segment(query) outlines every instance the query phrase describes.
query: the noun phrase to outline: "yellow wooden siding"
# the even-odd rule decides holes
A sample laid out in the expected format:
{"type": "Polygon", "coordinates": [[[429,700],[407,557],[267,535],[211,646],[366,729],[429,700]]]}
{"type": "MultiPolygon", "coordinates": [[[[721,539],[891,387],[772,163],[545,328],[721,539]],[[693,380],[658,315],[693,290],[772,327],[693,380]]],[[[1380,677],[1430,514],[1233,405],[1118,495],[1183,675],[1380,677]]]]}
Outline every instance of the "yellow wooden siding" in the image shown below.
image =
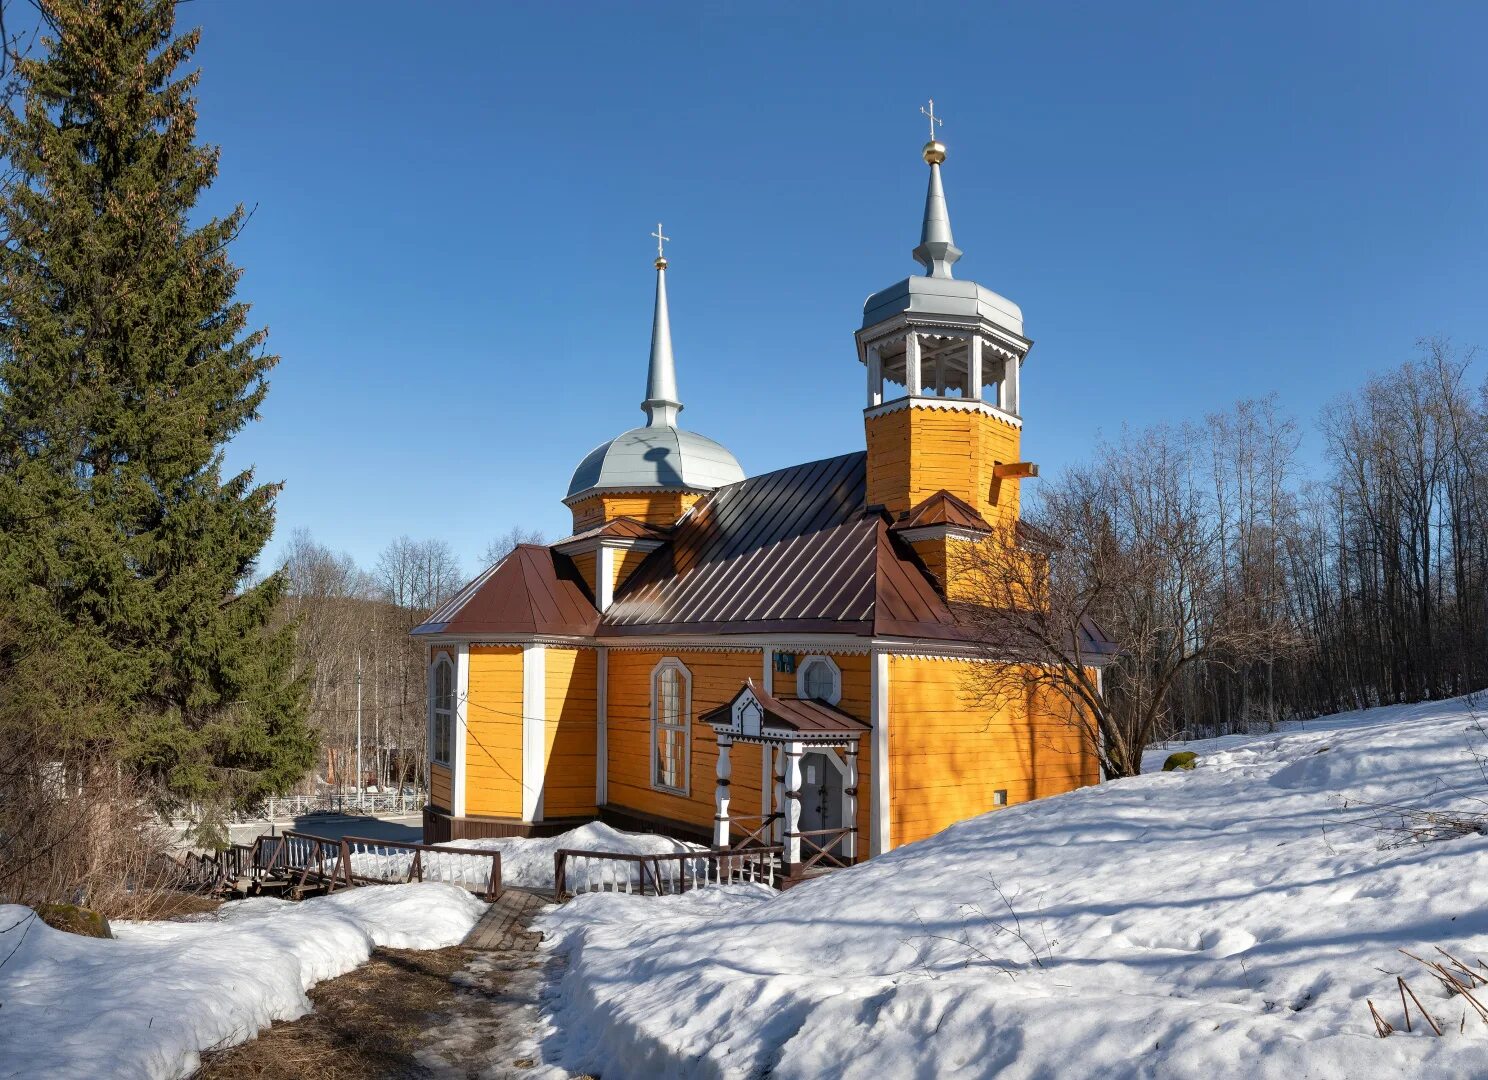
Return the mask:
{"type": "Polygon", "coordinates": [[[596,566],[596,552],[590,551],[571,556],[571,560],[588,587],[592,596],[598,596],[596,566]]]}
{"type": "Polygon", "coordinates": [[[894,656],[889,663],[891,838],[895,847],[929,836],[952,823],[995,808],[994,791],[1005,790],[1009,804],[1063,792],[1098,781],[1098,766],[1076,729],[1061,719],[1057,710],[1042,702],[1030,711],[1027,701],[1014,702],[994,712],[973,707],[964,695],[969,662],[894,656]]]}
{"type": "MultiPolygon", "coordinates": [[[[659,652],[610,650],[608,662],[607,715],[608,760],[608,800],[611,805],[710,828],[714,815],[717,760],[717,748],[713,730],[696,718],[732,698],[747,678],[761,679],[762,652],[659,652]],[[681,661],[691,673],[691,715],[690,792],[684,796],[652,789],[650,675],[659,661],[668,655],[681,661]]],[[[740,815],[759,815],[761,783],[761,751],[755,746],[736,745],[731,752],[732,779],[731,806],[740,815]]]]}
{"type": "Polygon", "coordinates": [[[867,503],[883,505],[894,514],[908,509],[943,488],[971,504],[991,523],[1016,521],[1019,502],[1019,481],[996,481],[992,475],[995,464],[1019,461],[1020,429],[996,417],[974,412],[913,406],[867,419],[867,503]]]}
{"type": "Polygon", "coordinates": [[[430,770],[430,800],[431,804],[444,810],[453,812],[453,800],[450,770],[444,766],[431,763],[430,770]]]}
{"type": "Polygon", "coordinates": [[[520,818],[522,813],[522,764],[523,654],[520,647],[473,646],[470,650],[466,734],[466,813],[474,815],[520,818]]]}
{"type": "Polygon", "coordinates": [[[590,815],[595,812],[595,753],[597,653],[591,649],[569,649],[550,647],[545,650],[545,763],[542,806],[544,818],[590,815]]]}
{"type": "Polygon", "coordinates": [[[612,588],[616,592],[630,575],[645,559],[650,552],[633,550],[616,550],[613,557],[613,575],[612,588]]]}
{"type": "Polygon", "coordinates": [[[623,516],[658,525],[672,525],[699,499],[699,494],[671,491],[660,491],[652,493],[632,493],[591,496],[571,505],[575,533],[623,516]]]}

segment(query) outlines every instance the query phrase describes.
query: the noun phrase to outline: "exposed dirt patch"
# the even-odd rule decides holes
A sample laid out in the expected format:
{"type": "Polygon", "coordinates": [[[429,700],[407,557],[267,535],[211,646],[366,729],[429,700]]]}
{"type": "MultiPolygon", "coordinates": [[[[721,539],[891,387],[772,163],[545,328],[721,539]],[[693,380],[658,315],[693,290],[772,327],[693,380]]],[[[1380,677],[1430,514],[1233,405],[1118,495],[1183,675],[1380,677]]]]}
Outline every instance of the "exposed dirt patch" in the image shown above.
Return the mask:
{"type": "MultiPolygon", "coordinates": [[[[337,1080],[370,1077],[423,1077],[431,1074],[414,1059],[421,1037],[435,1015],[453,1008],[458,990],[451,978],[472,959],[472,951],[462,947],[426,951],[377,948],[367,962],[346,975],[319,983],[308,992],[315,1011],[297,1020],[275,1024],[247,1043],[206,1054],[196,1080],[240,1080],[245,1077],[272,1077],[281,1080],[337,1080]]],[[[473,989],[464,987],[458,992],[467,996],[473,989]]]]}

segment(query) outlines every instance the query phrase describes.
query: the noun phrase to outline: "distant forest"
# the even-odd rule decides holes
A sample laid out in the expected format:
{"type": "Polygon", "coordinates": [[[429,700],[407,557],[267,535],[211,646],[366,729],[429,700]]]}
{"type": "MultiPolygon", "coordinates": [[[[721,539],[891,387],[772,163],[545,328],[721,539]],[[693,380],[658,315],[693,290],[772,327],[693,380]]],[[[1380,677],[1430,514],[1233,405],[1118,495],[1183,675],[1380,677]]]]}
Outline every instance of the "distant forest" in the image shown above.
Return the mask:
{"type": "Polygon", "coordinates": [[[320,738],[319,762],[304,786],[307,794],[319,787],[355,791],[359,668],[361,673],[362,783],[387,790],[425,787],[427,706],[425,643],[409,637],[410,632],[475,573],[498,561],[518,544],[544,540],[539,533],[515,527],[489,544],[476,571],[463,567],[446,541],[401,537],[388,544],[371,567],[360,567],[351,557],[318,544],[306,529],[292,532],[281,565],[288,584],[281,616],[297,626],[297,665],[309,680],[309,721],[320,738]]]}

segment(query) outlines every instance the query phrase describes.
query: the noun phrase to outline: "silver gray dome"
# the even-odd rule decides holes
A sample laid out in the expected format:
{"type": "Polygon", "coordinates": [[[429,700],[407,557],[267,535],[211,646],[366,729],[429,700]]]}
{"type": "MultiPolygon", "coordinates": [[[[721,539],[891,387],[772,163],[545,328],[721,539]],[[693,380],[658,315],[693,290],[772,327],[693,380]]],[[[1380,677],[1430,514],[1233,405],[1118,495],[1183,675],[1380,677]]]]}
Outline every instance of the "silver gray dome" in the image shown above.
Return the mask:
{"type": "Polygon", "coordinates": [[[984,320],[1021,337],[1023,333],[1023,317],[1019,305],[971,281],[915,275],[868,297],[865,303],[862,327],[866,329],[902,313],[970,320],[984,320]]]}
{"type": "Polygon", "coordinates": [[[567,494],[568,499],[592,489],[661,489],[705,491],[746,479],[745,474],[735,458],[725,447],[703,436],[667,425],[640,427],[627,431],[595,448],[582,461],[574,472],[567,494]]]}

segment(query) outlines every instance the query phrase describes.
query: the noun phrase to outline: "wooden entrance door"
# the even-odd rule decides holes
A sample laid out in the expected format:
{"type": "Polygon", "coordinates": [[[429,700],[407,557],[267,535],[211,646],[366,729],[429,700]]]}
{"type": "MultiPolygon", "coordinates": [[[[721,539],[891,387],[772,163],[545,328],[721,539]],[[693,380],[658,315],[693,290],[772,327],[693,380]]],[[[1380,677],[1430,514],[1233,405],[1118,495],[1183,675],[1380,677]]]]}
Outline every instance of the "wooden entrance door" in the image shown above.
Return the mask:
{"type": "MultiPolygon", "coordinates": [[[[844,827],[844,777],[841,767],[833,755],[824,751],[809,751],[802,756],[802,773],[800,829],[804,833],[827,829],[837,829],[844,827]]],[[[841,855],[840,841],[829,849],[834,854],[841,855]]],[[[819,845],[823,838],[812,837],[812,845],[819,845]]]]}

